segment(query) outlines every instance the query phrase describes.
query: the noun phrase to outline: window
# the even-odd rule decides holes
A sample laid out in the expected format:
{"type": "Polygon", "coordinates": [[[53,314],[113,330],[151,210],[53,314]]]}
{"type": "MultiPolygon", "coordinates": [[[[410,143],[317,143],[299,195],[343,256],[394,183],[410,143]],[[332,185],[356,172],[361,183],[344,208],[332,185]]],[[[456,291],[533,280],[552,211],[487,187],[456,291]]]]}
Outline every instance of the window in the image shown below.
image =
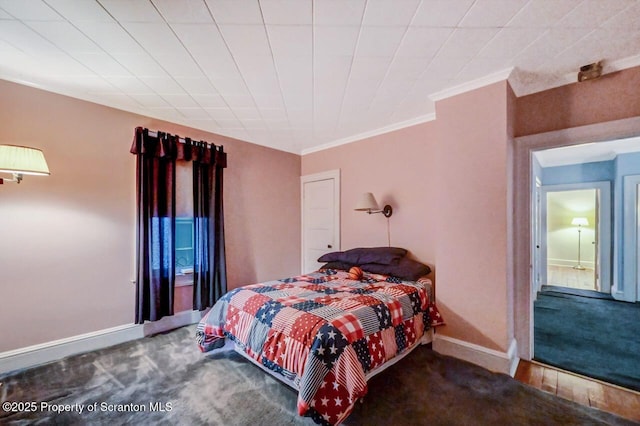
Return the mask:
{"type": "Polygon", "coordinates": [[[193,218],[189,217],[176,218],[175,243],[175,266],[177,274],[193,273],[194,259],[194,249],[193,245],[194,241],[194,231],[193,227],[194,223],[193,218]]]}

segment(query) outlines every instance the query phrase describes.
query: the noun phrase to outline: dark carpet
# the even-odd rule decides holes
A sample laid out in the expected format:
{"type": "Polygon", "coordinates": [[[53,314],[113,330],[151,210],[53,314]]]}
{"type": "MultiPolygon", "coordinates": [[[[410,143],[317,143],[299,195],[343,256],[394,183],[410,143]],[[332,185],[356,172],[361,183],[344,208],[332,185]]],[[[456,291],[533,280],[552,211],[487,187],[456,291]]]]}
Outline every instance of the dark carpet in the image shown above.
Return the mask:
{"type": "Polygon", "coordinates": [[[635,390],[640,391],[640,304],[621,302],[561,293],[553,291],[540,292],[534,306],[534,345],[535,359],[541,362],[635,390]]]}
{"type": "MultiPolygon", "coordinates": [[[[8,412],[0,410],[0,424],[74,424],[281,425],[313,424],[311,420],[296,415],[296,393],[233,352],[219,352],[213,355],[204,355],[199,352],[194,341],[194,325],[167,333],[76,356],[0,378],[0,401],[36,401],[39,407],[33,412],[8,412]],[[79,405],[85,407],[84,413],[72,412],[56,413],[40,409],[42,403],[79,405]],[[139,410],[119,412],[127,407],[139,410]]],[[[350,425],[589,425],[604,424],[621,425],[634,423],[594,409],[580,406],[526,386],[503,374],[496,374],[466,362],[440,355],[425,347],[419,347],[403,360],[372,379],[368,394],[363,403],[359,403],[345,424],[350,425]]]]}

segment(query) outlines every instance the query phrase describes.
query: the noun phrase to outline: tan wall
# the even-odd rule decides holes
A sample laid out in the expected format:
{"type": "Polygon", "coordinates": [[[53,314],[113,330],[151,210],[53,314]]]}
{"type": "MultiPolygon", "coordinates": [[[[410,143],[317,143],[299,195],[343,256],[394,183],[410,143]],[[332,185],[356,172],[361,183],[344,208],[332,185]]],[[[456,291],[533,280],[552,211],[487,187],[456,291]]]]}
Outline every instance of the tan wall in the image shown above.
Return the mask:
{"type": "Polygon", "coordinates": [[[380,204],[390,203],[395,209],[391,219],[391,245],[407,248],[421,261],[435,266],[438,303],[448,324],[439,333],[494,349],[506,350],[512,325],[507,277],[507,152],[510,140],[507,118],[508,88],[506,81],[438,102],[436,108],[437,120],[319,152],[302,156],[302,173],[309,174],[336,168],[341,168],[341,225],[342,249],[364,246],[387,245],[385,219],[380,215],[369,216],[352,210],[358,196],[365,191],[373,192],[380,204]]]}
{"type": "Polygon", "coordinates": [[[302,174],[306,175],[334,169],[341,169],[341,248],[344,250],[360,246],[388,246],[387,219],[381,214],[370,215],[353,209],[362,192],[372,192],[381,207],[389,203],[394,210],[389,222],[391,245],[408,249],[413,257],[433,267],[436,253],[434,216],[437,206],[435,199],[436,177],[434,170],[435,128],[433,121],[348,144],[302,156],[302,174]]]}
{"type": "Polygon", "coordinates": [[[0,143],[29,145],[43,149],[52,173],[50,177],[26,177],[20,185],[4,184],[0,188],[0,352],[125,324],[133,323],[134,314],[134,285],[129,281],[134,277],[135,213],[135,157],[128,152],[136,125],[174,133],[225,145],[230,167],[225,172],[225,205],[229,288],[298,273],[300,262],[300,212],[299,190],[300,160],[299,156],[62,96],[0,80],[0,143]]]}
{"type": "Polygon", "coordinates": [[[636,67],[605,75],[599,79],[571,84],[521,97],[517,99],[516,137],[546,132],[640,116],[640,97],[638,93],[640,86],[640,67],[636,67]]]}
{"type": "Polygon", "coordinates": [[[508,105],[508,84],[505,81],[436,102],[438,137],[436,161],[437,184],[436,209],[437,237],[438,303],[448,325],[440,331],[444,335],[493,349],[506,351],[510,342],[508,334],[512,320],[509,316],[507,246],[507,171],[507,160],[509,140],[507,119],[508,105]]]}

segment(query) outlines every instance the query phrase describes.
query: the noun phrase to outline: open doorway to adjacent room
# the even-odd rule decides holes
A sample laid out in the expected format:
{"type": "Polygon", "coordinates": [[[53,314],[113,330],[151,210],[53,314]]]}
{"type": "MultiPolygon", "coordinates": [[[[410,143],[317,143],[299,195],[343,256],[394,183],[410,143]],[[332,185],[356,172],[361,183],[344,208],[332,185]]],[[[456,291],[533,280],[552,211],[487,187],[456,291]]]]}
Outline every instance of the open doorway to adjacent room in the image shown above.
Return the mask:
{"type": "Polygon", "coordinates": [[[640,259],[640,137],[533,151],[531,158],[531,240],[533,323],[533,358],[540,362],[632,389],[640,392],[640,342],[637,338],[640,332],[640,287],[638,263],[640,259]]]}

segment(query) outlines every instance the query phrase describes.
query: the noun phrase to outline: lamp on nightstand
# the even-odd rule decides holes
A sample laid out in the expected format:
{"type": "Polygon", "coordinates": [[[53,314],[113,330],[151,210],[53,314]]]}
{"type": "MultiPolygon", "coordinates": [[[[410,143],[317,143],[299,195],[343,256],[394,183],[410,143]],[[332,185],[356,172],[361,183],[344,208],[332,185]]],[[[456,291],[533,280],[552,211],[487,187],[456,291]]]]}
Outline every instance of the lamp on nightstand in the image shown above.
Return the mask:
{"type": "Polygon", "coordinates": [[[578,227],[577,229],[578,231],[578,264],[572,268],[578,270],[583,270],[586,268],[581,265],[581,226],[588,226],[588,222],[587,218],[581,217],[577,217],[572,220],[571,224],[578,227]]]}

